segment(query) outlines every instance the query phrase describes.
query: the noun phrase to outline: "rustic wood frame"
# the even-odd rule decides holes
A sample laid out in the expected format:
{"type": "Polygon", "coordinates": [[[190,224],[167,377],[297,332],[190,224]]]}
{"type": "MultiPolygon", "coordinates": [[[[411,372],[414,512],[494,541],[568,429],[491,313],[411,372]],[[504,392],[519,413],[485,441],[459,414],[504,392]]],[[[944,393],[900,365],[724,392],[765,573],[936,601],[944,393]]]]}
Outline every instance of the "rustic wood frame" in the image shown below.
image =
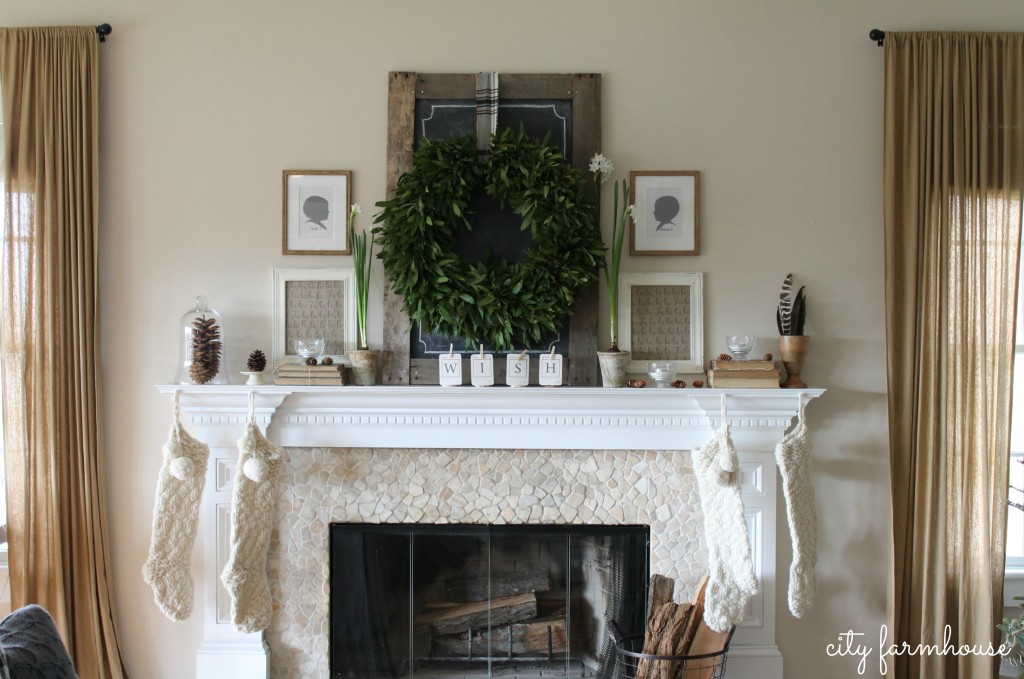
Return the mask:
{"type": "Polygon", "coordinates": [[[347,255],[351,254],[347,225],[351,206],[352,180],[352,172],[348,170],[284,170],[282,176],[282,255],[347,255]],[[292,195],[292,179],[298,183],[312,177],[325,177],[333,183],[344,183],[344,197],[331,206],[331,214],[337,227],[337,232],[323,249],[301,249],[293,246],[292,238],[296,220],[297,198],[292,195]],[[340,243],[341,247],[330,247],[340,243]]]}
{"type": "Polygon", "coordinates": [[[630,197],[639,212],[650,212],[650,206],[646,206],[646,198],[641,199],[638,193],[637,183],[639,179],[662,177],[669,181],[680,178],[692,178],[693,184],[693,211],[692,215],[693,233],[693,248],[688,250],[670,249],[643,248],[639,246],[637,236],[638,225],[635,215],[630,221],[630,254],[634,256],[699,255],[700,213],[699,207],[700,199],[700,171],[630,171],[630,197]]]}
{"type": "MultiPolygon", "coordinates": [[[[415,138],[415,108],[417,99],[475,99],[476,74],[422,74],[411,72],[390,72],[389,77],[387,174],[386,179],[387,198],[391,198],[400,176],[411,167],[415,138]]],[[[571,101],[573,112],[572,164],[587,176],[590,157],[600,151],[601,137],[600,93],[601,74],[503,74],[499,77],[501,99],[522,100],[537,99],[571,101]]],[[[438,384],[438,363],[436,358],[414,359],[410,357],[409,318],[402,310],[402,299],[393,292],[390,282],[384,281],[384,331],[382,357],[382,383],[387,384],[438,384]]],[[[580,293],[570,323],[570,348],[566,361],[567,383],[576,386],[599,386],[597,375],[598,285],[596,281],[580,293]]],[[[594,200],[600,199],[588,181],[587,188],[594,200]]]]}

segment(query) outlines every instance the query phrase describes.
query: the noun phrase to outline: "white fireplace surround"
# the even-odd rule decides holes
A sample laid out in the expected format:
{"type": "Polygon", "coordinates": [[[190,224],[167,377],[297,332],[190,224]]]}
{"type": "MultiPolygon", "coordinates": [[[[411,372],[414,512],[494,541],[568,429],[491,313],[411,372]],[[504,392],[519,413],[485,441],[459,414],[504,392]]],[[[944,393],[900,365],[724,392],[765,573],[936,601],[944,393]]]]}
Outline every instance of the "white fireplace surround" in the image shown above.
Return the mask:
{"type": "Polygon", "coordinates": [[[789,614],[776,606],[776,589],[787,585],[776,581],[776,545],[777,477],[773,453],[775,445],[792,423],[801,399],[806,402],[825,393],[820,389],[707,389],[495,388],[404,386],[355,387],[217,386],[161,385],[161,393],[181,392],[181,407],[186,426],[211,449],[197,550],[201,551],[202,569],[196,580],[197,611],[202,611],[204,641],[197,656],[197,679],[270,678],[270,651],[262,633],[245,635],[234,632],[225,611],[227,598],[218,577],[225,562],[230,498],[238,440],[247,417],[249,392],[255,392],[256,419],[271,441],[284,448],[358,448],[514,450],[615,450],[686,451],[706,443],[719,425],[724,396],[732,438],[740,454],[746,506],[755,561],[761,587],[733,641],[729,658],[729,677],[782,679],[783,660],[775,641],[775,616],[789,614]]]}

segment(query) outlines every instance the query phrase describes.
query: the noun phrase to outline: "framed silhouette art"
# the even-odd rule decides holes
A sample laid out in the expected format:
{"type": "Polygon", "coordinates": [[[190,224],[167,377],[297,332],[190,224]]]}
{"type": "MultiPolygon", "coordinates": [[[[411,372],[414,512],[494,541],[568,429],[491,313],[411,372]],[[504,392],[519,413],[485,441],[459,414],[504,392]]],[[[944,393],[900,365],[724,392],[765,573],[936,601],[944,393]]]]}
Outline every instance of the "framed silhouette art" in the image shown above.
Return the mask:
{"type": "Polygon", "coordinates": [[[351,172],[344,170],[285,170],[283,174],[283,255],[351,255],[347,226],[351,202],[351,172]]]}
{"type": "Polygon", "coordinates": [[[635,207],[630,229],[630,255],[699,255],[699,171],[630,171],[630,196],[635,207]]]}

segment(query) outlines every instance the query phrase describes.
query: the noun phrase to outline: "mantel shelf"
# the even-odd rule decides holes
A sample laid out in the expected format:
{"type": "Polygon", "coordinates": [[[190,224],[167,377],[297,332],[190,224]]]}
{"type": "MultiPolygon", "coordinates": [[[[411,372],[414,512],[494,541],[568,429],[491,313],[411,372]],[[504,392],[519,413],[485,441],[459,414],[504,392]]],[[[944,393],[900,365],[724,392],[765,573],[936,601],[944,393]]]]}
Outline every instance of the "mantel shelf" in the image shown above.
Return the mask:
{"type": "Polygon", "coordinates": [[[248,414],[249,393],[254,393],[256,418],[271,440],[284,447],[479,448],[524,449],[620,449],[687,450],[705,443],[719,425],[723,396],[726,404],[732,437],[739,450],[769,450],[791,424],[802,398],[808,401],[824,394],[824,389],[652,389],[459,387],[399,386],[350,387],[161,385],[157,388],[166,395],[181,391],[181,408],[191,426],[201,430],[211,445],[234,445],[248,414]]]}

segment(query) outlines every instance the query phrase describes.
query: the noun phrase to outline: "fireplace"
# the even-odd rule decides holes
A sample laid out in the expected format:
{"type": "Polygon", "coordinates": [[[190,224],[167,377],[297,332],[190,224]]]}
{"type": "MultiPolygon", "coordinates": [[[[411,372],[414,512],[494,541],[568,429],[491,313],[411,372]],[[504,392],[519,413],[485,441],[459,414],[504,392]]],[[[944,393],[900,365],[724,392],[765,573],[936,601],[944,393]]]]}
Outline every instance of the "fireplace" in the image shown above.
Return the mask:
{"type": "Polygon", "coordinates": [[[649,566],[650,529],[646,526],[559,525],[381,524],[334,524],[330,526],[331,678],[460,679],[464,677],[611,677],[616,659],[609,635],[612,628],[631,634],[642,633],[649,566]]]}
{"type": "Polygon", "coordinates": [[[744,501],[761,591],[752,601],[730,649],[730,676],[782,679],[782,658],[775,644],[775,576],[776,474],[772,449],[795,416],[799,400],[819,396],[822,390],[769,390],[451,389],[424,387],[366,387],[356,388],[205,386],[161,386],[166,394],[179,390],[186,427],[212,448],[203,504],[196,606],[202,618],[204,640],[196,658],[198,679],[240,676],[257,679],[330,678],[330,524],[515,526],[650,526],[649,571],[676,579],[676,600],[689,598],[708,563],[695,479],[686,450],[705,443],[719,424],[723,397],[728,400],[732,436],[740,457],[744,501]],[[284,448],[268,567],[274,610],[271,625],[261,634],[240,634],[230,626],[230,601],[218,578],[229,553],[230,502],[237,461],[236,443],[246,420],[248,394],[255,390],[257,420],[272,442],[284,448]]]}

